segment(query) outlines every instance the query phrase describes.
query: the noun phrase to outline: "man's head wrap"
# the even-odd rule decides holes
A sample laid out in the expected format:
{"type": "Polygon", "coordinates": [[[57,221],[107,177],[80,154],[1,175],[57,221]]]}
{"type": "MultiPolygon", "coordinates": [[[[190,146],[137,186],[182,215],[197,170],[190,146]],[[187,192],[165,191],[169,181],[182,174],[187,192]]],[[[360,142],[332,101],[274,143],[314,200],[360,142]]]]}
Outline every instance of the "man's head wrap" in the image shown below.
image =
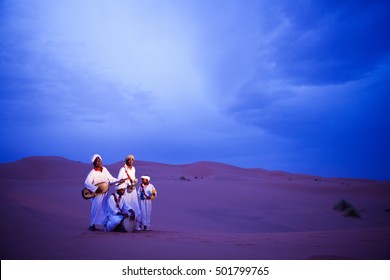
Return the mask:
{"type": "Polygon", "coordinates": [[[102,161],[102,157],[98,154],[94,154],[91,159],[91,161],[93,164],[97,157],[99,157],[102,161]]]}
{"type": "Polygon", "coordinates": [[[134,155],[130,154],[131,155],[127,155],[125,159],[125,161],[127,161],[131,158],[134,159],[134,155]]]}
{"type": "Polygon", "coordinates": [[[150,181],[150,177],[148,176],[141,176],[141,179],[148,179],[146,180],[150,181]]]}

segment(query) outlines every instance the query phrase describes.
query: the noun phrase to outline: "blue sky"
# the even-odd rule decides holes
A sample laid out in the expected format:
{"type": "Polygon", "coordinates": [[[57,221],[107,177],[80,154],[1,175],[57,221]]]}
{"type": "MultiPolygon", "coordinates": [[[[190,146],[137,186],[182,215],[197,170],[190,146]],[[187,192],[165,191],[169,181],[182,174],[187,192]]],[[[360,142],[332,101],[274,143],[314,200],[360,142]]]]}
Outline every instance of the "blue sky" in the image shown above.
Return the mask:
{"type": "Polygon", "coordinates": [[[386,1],[246,1],[171,1],[91,0],[85,1],[1,0],[0,5],[0,130],[0,162],[7,162],[33,155],[57,155],[87,163],[92,154],[101,153],[105,164],[121,161],[129,153],[135,154],[136,159],[177,164],[207,160],[222,162],[244,167],[254,167],[330,177],[350,177],[380,179],[390,179],[390,28],[390,3],[386,1]]]}

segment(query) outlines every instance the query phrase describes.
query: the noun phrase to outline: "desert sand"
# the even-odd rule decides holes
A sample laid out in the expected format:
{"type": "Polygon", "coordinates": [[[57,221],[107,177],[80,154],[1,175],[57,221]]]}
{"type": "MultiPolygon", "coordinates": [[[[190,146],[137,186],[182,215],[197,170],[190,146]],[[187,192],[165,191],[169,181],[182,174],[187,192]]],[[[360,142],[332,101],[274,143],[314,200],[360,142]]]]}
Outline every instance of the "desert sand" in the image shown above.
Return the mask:
{"type": "MultiPolygon", "coordinates": [[[[183,165],[173,165],[135,160],[138,179],[143,175],[149,175],[158,192],[158,197],[153,203],[152,230],[132,233],[104,232],[100,226],[96,232],[88,231],[90,208],[91,203],[81,197],[84,180],[93,165],[69,160],[61,157],[30,157],[14,162],[0,164],[1,210],[4,219],[1,234],[1,260],[125,260],[130,259],[183,260],[206,259],[235,260],[256,259],[279,260],[337,259],[367,260],[390,259],[390,181],[376,181],[364,179],[332,178],[257,169],[248,169],[212,162],[200,162],[183,165]],[[345,216],[345,212],[333,210],[333,206],[342,199],[348,201],[360,213],[360,218],[345,216]]],[[[122,161],[106,166],[113,176],[117,176],[122,161]]]]}

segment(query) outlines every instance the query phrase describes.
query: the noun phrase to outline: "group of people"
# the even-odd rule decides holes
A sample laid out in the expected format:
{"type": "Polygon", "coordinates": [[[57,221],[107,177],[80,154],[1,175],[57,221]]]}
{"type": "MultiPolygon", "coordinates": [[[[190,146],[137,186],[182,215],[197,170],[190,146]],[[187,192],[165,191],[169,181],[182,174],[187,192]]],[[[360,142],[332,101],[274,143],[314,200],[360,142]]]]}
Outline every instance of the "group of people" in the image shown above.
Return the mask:
{"type": "Polygon", "coordinates": [[[137,184],[136,171],[133,165],[135,160],[133,155],[126,156],[124,165],[119,170],[118,178],[113,177],[107,169],[103,166],[102,157],[98,154],[94,154],[91,159],[94,168],[88,174],[84,184],[85,186],[94,196],[90,198],[92,203],[91,207],[89,231],[97,231],[96,225],[102,225],[107,232],[114,231],[150,230],[151,224],[152,202],[157,195],[156,189],[150,182],[150,176],[141,176],[142,183],[137,189],[137,184]],[[110,194],[107,191],[109,185],[115,185],[115,191],[110,194]],[[102,185],[105,184],[106,188],[102,185]]]}

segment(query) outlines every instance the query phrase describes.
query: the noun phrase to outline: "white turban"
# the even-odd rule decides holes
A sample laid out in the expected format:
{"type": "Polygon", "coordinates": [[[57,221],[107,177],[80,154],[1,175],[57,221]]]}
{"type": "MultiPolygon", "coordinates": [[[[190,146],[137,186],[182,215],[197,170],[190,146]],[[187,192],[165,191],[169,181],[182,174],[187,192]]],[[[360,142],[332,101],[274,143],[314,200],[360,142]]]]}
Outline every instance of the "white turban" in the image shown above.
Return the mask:
{"type": "Polygon", "coordinates": [[[134,159],[134,155],[130,155],[132,154],[128,155],[127,155],[125,159],[125,161],[126,161],[131,158],[134,159]]]}
{"type": "Polygon", "coordinates": [[[98,154],[94,154],[91,159],[91,161],[93,164],[97,157],[99,157],[102,161],[102,157],[98,154]]]}
{"type": "Polygon", "coordinates": [[[148,176],[141,176],[141,179],[148,179],[146,180],[150,181],[150,177],[148,176]]]}
{"type": "Polygon", "coordinates": [[[127,188],[126,184],[121,184],[115,187],[116,190],[123,189],[127,188]]]}

